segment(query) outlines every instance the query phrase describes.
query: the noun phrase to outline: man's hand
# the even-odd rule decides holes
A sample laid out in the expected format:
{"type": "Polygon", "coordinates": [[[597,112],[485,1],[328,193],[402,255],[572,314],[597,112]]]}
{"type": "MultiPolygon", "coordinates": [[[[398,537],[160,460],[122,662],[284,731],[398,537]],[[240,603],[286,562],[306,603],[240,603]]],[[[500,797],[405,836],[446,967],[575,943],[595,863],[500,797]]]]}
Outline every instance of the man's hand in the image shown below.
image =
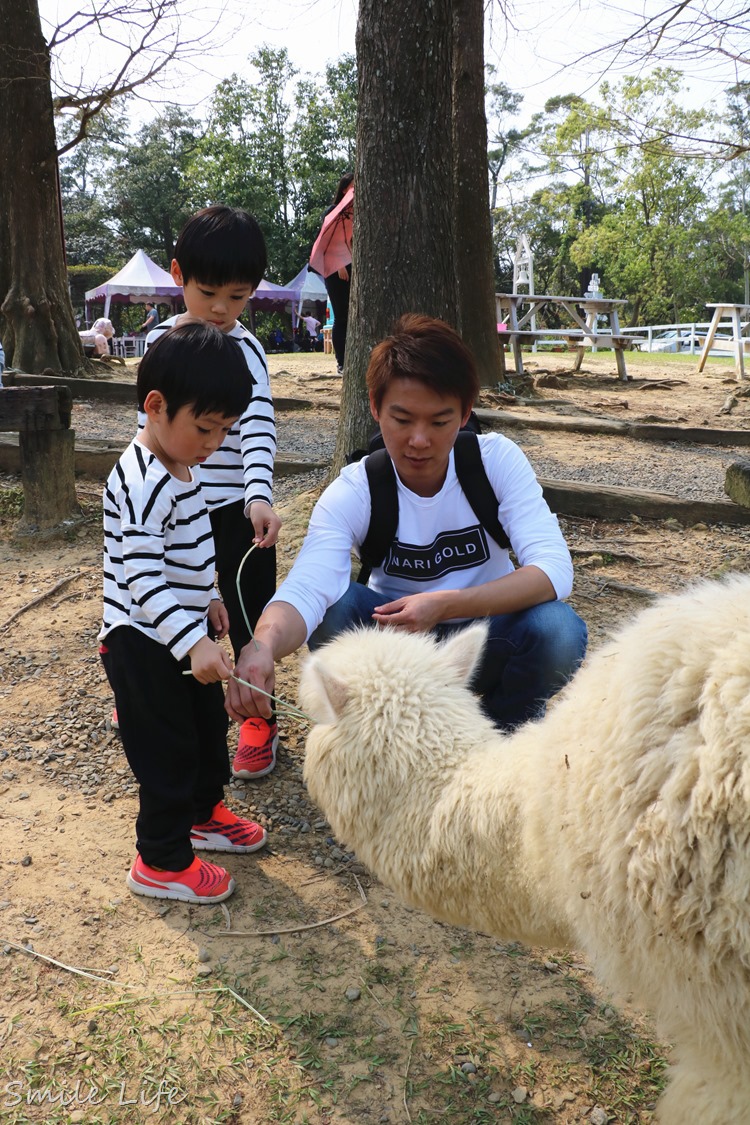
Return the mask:
{"type": "Polygon", "coordinates": [[[261,548],[266,548],[274,545],[277,540],[282,521],[269,504],[263,501],[255,501],[250,504],[248,515],[255,531],[254,543],[261,548]]]}
{"type": "Polygon", "coordinates": [[[226,653],[214,642],[207,637],[202,637],[189,651],[192,673],[200,683],[206,684],[229,679],[232,672],[232,664],[226,653]]]}
{"type": "Polygon", "coordinates": [[[233,679],[229,680],[225,704],[226,709],[231,718],[240,723],[248,717],[256,716],[270,718],[272,714],[272,701],[264,692],[273,694],[275,683],[275,675],[273,654],[270,648],[261,642],[251,640],[241,651],[235,670],[235,675],[241,679],[262,689],[256,692],[233,679]]]}
{"type": "Polygon", "coordinates": [[[374,621],[381,627],[389,626],[403,629],[412,632],[425,632],[430,630],[445,618],[445,600],[441,591],[435,591],[406,596],[376,607],[372,616],[374,621]]]}
{"type": "Polygon", "coordinates": [[[209,604],[208,613],[208,619],[212,627],[214,634],[216,640],[221,640],[227,635],[229,628],[229,617],[224,602],[215,597],[209,604]]]}

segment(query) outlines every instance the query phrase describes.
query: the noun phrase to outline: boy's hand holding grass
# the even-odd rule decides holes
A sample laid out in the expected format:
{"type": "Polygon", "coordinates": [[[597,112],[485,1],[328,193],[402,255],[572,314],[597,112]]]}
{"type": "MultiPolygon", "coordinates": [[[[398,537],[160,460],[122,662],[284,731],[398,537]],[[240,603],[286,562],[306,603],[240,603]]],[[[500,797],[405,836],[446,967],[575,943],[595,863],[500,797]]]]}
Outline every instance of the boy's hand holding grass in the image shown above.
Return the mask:
{"type": "Polygon", "coordinates": [[[206,684],[229,679],[233,669],[232,663],[226,653],[213,641],[206,637],[202,637],[189,651],[192,675],[201,683],[206,684]]]}
{"type": "Polygon", "coordinates": [[[221,640],[226,636],[229,630],[229,616],[223,601],[218,598],[214,598],[209,604],[208,613],[208,619],[213,631],[216,640],[221,640]]]}
{"type": "Polygon", "coordinates": [[[258,547],[266,548],[274,545],[277,540],[282,521],[269,504],[264,501],[254,501],[249,506],[248,515],[255,532],[255,542],[258,547]]]}

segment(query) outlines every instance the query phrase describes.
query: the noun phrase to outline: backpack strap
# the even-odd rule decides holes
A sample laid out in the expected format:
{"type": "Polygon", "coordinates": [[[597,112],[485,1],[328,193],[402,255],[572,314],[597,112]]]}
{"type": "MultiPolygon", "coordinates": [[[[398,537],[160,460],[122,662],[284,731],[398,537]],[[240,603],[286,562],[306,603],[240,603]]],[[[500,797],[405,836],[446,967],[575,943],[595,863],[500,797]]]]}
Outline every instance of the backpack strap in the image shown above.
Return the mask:
{"type": "Polygon", "coordinates": [[[498,500],[493,487],[486,474],[476,433],[468,430],[460,430],[454,446],[454,459],[457,477],[464,493],[480,523],[502,549],[510,549],[511,543],[498,517],[498,500]]]}
{"type": "Polygon", "coordinates": [[[361,568],[357,580],[361,584],[367,584],[372,568],[382,564],[389,548],[396,536],[398,521],[398,491],[395,471],[387,451],[383,447],[365,457],[365,464],[371,501],[371,514],[369,528],[360,549],[361,568]]]}
{"type": "MultiPolygon", "coordinates": [[[[382,565],[389,549],[396,537],[398,522],[398,492],[396,475],[390,458],[384,447],[367,454],[365,463],[371,502],[371,512],[369,528],[360,549],[361,568],[357,580],[360,584],[367,584],[372,569],[382,565]]],[[[480,524],[502,549],[511,549],[510,541],[498,517],[498,501],[483,464],[477,434],[468,430],[460,430],[454,448],[454,460],[458,481],[480,524]]]]}

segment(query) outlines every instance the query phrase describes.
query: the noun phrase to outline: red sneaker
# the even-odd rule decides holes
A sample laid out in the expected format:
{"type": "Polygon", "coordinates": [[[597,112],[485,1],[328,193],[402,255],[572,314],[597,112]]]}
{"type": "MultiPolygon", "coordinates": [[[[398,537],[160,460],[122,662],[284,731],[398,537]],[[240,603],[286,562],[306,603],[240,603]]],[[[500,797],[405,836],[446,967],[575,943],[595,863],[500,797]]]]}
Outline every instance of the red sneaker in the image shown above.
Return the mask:
{"type": "Polygon", "coordinates": [[[227,808],[223,802],[219,802],[213,809],[211,818],[208,822],[194,826],[191,830],[191,842],[194,848],[201,850],[231,852],[243,854],[257,851],[266,844],[267,834],[264,828],[251,820],[241,818],[227,808]]]}
{"type": "Polygon", "coordinates": [[[276,722],[257,717],[246,719],[240,729],[238,748],[232,766],[232,773],[235,778],[248,779],[260,778],[270,773],[275,767],[278,742],[278,728],[276,722]]]}
{"type": "Polygon", "coordinates": [[[113,729],[119,731],[119,723],[117,711],[116,706],[112,711],[111,719],[110,724],[113,729]]]}
{"type": "Polygon", "coordinates": [[[128,888],[135,894],[162,899],[171,899],[199,904],[208,904],[220,902],[229,897],[235,889],[235,881],[225,869],[215,864],[195,857],[189,867],[181,871],[160,871],[146,865],[139,855],[133,864],[126,880],[128,888]]]}

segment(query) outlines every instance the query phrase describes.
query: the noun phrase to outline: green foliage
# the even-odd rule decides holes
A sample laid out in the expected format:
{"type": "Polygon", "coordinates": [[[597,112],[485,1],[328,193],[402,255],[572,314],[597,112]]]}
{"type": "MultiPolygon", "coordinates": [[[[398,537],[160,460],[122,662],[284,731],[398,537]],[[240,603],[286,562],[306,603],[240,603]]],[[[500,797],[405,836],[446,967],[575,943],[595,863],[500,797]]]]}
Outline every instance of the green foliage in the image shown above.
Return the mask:
{"type": "MultiPolygon", "coordinates": [[[[67,262],[70,266],[85,265],[95,262],[125,261],[129,255],[121,250],[113,214],[105,199],[105,189],[127,137],[126,108],[124,99],[120,107],[105,109],[89,123],[86,138],[60,158],[60,186],[64,217],[67,262]]],[[[57,121],[58,143],[63,147],[78,129],[78,120],[74,117],[63,117],[57,121]]]]}
{"type": "Polygon", "coordinates": [[[171,107],[138,130],[135,143],[129,145],[114,169],[107,195],[107,201],[118,228],[120,239],[130,248],[128,256],[138,248],[143,249],[163,267],[167,268],[173,256],[175,241],[181,227],[197,205],[190,174],[191,162],[198,144],[199,122],[177,107],[171,107]]]}
{"type": "MultiPolygon", "coordinates": [[[[169,266],[178,232],[189,215],[202,206],[219,202],[247,209],[256,216],[265,234],[269,252],[269,279],[287,282],[304,264],[341,174],[353,167],[356,124],[356,69],[354,56],[346,55],[326,67],[324,75],[300,75],[290,62],[287,50],[262,46],[249,58],[247,70],[217,84],[205,123],[175,107],[168,107],[131,136],[127,126],[127,108],[103,113],[90,124],[87,138],[61,158],[61,184],[69,264],[82,266],[95,262],[124,263],[140,247],[165,268],[169,266]]],[[[58,123],[61,147],[74,132],[78,124],[72,117],[58,123]]]]}
{"type": "Polygon", "coordinates": [[[616,84],[602,83],[596,101],[569,94],[553,98],[534,119],[523,146],[534,149],[535,157],[506,175],[505,184],[514,204],[494,210],[499,282],[510,288],[514,245],[521,230],[527,235],[533,251],[536,292],[584,292],[593,271],[598,271],[605,294],[627,299],[629,307],[623,321],[654,323],[707,318],[706,301],[741,301],[750,235],[746,205],[750,183],[750,87],[741,84],[729,91],[729,144],[736,157],[728,172],[716,155],[722,125],[712,109],[685,110],[681,97],[682,75],[663,67],[644,77],[626,77],[616,84]],[[708,154],[695,138],[709,138],[715,147],[708,154]],[[530,193],[519,200],[519,190],[530,193]]]}

